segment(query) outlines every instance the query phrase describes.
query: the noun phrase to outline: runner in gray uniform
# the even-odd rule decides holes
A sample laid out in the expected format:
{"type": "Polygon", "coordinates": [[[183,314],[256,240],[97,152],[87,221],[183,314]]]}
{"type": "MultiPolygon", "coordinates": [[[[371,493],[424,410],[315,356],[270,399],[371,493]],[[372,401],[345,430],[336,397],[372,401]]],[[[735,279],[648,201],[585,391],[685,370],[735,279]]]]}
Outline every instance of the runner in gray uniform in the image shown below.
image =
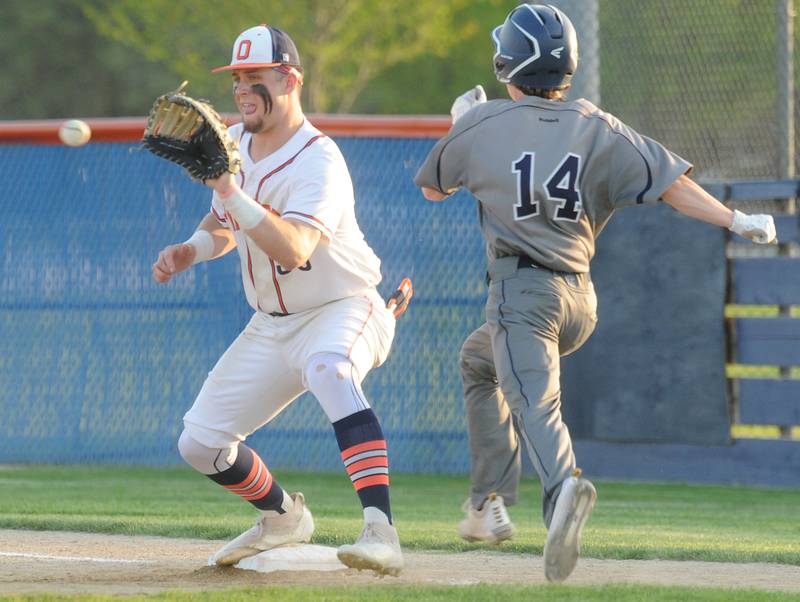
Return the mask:
{"type": "Polygon", "coordinates": [[[522,4],[492,33],[496,46],[494,65],[498,80],[506,84],[511,100],[486,101],[480,85],[457,98],[451,111],[455,123],[449,133],[435,145],[414,179],[427,199],[439,202],[463,186],[478,199],[480,227],[487,244],[489,284],[485,323],[467,338],[460,355],[471,451],[471,490],[460,532],[466,540],[500,542],[514,533],[504,505],[516,503],[520,469],[520,443],[524,446],[543,484],[543,519],[548,530],[544,553],[546,578],[555,582],[565,579],[576,566],[582,530],[596,499],[595,487],[577,469],[568,430],[560,415],[559,357],[579,349],[596,327],[596,300],[589,269],[596,238],[616,208],[664,201],[683,214],[729,229],[758,243],[774,242],[775,230],[771,215],[747,215],[729,210],[687,177],[692,165],[584,99],[567,102],[563,97],[578,62],[575,29],[564,13],[550,6],[522,4]]]}

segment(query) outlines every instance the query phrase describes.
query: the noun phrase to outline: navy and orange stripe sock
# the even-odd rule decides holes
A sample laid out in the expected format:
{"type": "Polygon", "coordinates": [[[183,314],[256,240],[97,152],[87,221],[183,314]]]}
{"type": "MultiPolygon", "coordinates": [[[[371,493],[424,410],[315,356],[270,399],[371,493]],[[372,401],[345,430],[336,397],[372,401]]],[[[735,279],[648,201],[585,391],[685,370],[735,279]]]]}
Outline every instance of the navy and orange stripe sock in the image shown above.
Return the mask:
{"type": "Polygon", "coordinates": [[[390,523],[392,521],[390,505],[389,486],[388,455],[386,443],[379,422],[372,409],[365,409],[333,423],[343,462],[361,502],[363,507],[376,507],[386,515],[390,523]]]}
{"type": "Polygon", "coordinates": [[[231,467],[221,472],[207,476],[233,493],[262,510],[271,510],[283,514],[284,491],[278,484],[259,456],[250,448],[241,442],[238,447],[237,458],[231,467]]]}

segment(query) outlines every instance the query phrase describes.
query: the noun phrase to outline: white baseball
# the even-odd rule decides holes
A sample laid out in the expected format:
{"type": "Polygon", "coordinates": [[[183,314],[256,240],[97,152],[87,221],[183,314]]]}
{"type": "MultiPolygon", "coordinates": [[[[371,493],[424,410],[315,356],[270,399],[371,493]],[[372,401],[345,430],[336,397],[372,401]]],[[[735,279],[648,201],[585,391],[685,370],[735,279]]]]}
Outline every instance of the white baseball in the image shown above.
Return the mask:
{"type": "Polygon", "coordinates": [[[58,132],[60,140],[67,146],[78,147],[87,143],[91,137],[91,130],[86,122],[79,120],[68,120],[61,125],[58,132]]]}

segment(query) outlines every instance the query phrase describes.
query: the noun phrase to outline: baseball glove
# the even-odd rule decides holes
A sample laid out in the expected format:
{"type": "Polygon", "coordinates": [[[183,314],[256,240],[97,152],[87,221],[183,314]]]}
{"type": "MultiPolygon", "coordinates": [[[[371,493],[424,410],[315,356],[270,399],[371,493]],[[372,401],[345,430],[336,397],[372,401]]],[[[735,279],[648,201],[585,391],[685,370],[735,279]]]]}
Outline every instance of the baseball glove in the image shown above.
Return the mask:
{"type": "Polygon", "coordinates": [[[192,178],[202,181],[219,177],[227,171],[234,174],[240,170],[241,160],[237,144],[231,137],[223,120],[209,102],[188,97],[183,91],[188,82],[184,81],[178,89],[157,97],[150,111],[143,137],[143,146],[156,155],[183,166],[192,178]]]}

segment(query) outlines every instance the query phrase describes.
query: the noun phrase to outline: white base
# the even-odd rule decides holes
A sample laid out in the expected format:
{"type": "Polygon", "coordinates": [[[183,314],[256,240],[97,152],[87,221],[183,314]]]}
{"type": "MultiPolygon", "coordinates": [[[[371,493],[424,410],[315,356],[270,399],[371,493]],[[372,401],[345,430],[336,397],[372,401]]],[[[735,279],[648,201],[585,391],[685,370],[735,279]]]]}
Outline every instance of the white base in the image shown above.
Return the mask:
{"type": "Polygon", "coordinates": [[[277,571],[331,571],[347,569],[347,567],[339,561],[336,554],[337,549],[333,547],[310,544],[294,544],[275,548],[241,560],[234,566],[237,568],[266,573],[277,571]]]}

